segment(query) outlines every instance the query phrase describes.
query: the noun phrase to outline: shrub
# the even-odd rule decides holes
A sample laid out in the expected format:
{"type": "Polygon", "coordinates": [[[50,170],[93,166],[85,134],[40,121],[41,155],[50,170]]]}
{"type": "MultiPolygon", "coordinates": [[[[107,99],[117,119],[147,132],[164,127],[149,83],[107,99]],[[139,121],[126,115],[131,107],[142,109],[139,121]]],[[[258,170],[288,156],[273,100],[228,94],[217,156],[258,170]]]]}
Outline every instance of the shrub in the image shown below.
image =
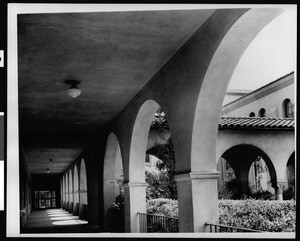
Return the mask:
{"type": "Polygon", "coordinates": [[[223,200],[219,202],[220,224],[237,227],[254,229],[269,232],[295,232],[295,220],[296,216],[295,207],[296,205],[294,200],[288,201],[270,201],[247,199],[249,200],[223,200]]]}
{"type": "Polygon", "coordinates": [[[149,214],[158,214],[174,218],[178,218],[178,204],[177,200],[167,199],[162,198],[158,199],[153,199],[148,201],[146,207],[148,215],[149,214]]]}
{"type": "MultiPolygon", "coordinates": [[[[269,200],[271,201],[248,199],[246,200],[219,200],[219,223],[225,225],[259,230],[267,232],[295,232],[296,216],[296,204],[295,200],[281,201],[269,200]]],[[[152,214],[160,214],[165,216],[178,218],[178,204],[176,200],[164,199],[156,199],[147,201],[147,213],[152,214]]]]}

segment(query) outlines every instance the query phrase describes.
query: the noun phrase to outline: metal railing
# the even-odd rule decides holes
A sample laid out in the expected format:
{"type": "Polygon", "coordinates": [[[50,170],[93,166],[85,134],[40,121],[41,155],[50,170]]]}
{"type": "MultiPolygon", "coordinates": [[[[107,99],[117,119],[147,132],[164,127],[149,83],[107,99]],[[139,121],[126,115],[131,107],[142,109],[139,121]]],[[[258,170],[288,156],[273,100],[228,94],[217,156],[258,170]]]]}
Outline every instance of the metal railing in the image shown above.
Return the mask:
{"type": "Polygon", "coordinates": [[[231,226],[217,224],[211,223],[205,223],[205,225],[208,225],[210,229],[210,232],[213,233],[225,232],[228,233],[245,232],[263,232],[263,231],[251,229],[235,227],[231,226]]]}
{"type": "Polygon", "coordinates": [[[178,218],[172,218],[165,216],[161,215],[153,214],[138,213],[139,219],[140,232],[143,233],[172,233],[179,232],[179,222],[178,218]]]}

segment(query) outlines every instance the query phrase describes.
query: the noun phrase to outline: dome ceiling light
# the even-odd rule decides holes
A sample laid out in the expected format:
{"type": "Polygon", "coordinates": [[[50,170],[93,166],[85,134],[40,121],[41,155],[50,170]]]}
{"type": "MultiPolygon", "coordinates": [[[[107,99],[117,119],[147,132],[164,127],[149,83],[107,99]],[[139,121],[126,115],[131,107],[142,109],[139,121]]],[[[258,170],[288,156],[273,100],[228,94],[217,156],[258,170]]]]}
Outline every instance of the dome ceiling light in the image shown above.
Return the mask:
{"type": "Polygon", "coordinates": [[[67,94],[73,98],[75,98],[81,95],[81,90],[76,86],[81,83],[79,82],[81,81],[70,79],[64,81],[65,84],[70,85],[69,89],[67,90],[67,94]]]}

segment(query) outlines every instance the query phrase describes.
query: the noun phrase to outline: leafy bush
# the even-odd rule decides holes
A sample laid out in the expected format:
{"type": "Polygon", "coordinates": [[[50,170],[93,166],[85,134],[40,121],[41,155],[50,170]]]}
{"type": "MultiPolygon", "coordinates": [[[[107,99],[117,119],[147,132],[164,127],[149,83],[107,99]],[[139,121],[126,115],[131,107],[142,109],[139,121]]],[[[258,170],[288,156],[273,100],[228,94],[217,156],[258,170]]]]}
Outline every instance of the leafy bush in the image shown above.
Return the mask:
{"type": "Polygon", "coordinates": [[[178,201],[176,200],[160,198],[158,199],[154,199],[147,201],[146,209],[148,214],[158,214],[174,218],[178,218],[178,201]]]}
{"type": "Polygon", "coordinates": [[[254,229],[269,232],[295,232],[295,222],[296,214],[295,210],[296,204],[294,200],[288,201],[270,201],[247,199],[249,200],[221,200],[219,203],[220,224],[237,227],[254,229]]]}
{"type": "MultiPolygon", "coordinates": [[[[281,201],[269,200],[271,201],[248,199],[246,200],[219,200],[219,223],[225,225],[259,230],[267,232],[295,232],[296,216],[296,204],[295,200],[281,201]]],[[[160,214],[165,216],[178,218],[178,204],[176,200],[164,199],[156,199],[147,201],[147,213],[152,214],[160,214]]]]}

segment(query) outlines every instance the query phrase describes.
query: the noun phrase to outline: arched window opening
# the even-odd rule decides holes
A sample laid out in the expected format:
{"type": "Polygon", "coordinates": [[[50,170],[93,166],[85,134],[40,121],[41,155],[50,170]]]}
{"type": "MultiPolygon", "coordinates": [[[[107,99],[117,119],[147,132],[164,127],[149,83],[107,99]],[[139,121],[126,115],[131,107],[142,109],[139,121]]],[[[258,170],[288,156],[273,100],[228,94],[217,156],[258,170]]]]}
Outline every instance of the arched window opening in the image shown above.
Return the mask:
{"type": "Polygon", "coordinates": [[[290,99],[285,99],[283,102],[283,117],[286,118],[294,118],[294,105],[291,101],[290,99]]]}
{"type": "Polygon", "coordinates": [[[255,117],[255,113],[253,112],[252,111],[249,115],[249,117],[255,117]]]}
{"type": "Polygon", "coordinates": [[[259,111],[258,116],[261,117],[266,117],[266,110],[263,108],[262,107],[259,111]]]}

